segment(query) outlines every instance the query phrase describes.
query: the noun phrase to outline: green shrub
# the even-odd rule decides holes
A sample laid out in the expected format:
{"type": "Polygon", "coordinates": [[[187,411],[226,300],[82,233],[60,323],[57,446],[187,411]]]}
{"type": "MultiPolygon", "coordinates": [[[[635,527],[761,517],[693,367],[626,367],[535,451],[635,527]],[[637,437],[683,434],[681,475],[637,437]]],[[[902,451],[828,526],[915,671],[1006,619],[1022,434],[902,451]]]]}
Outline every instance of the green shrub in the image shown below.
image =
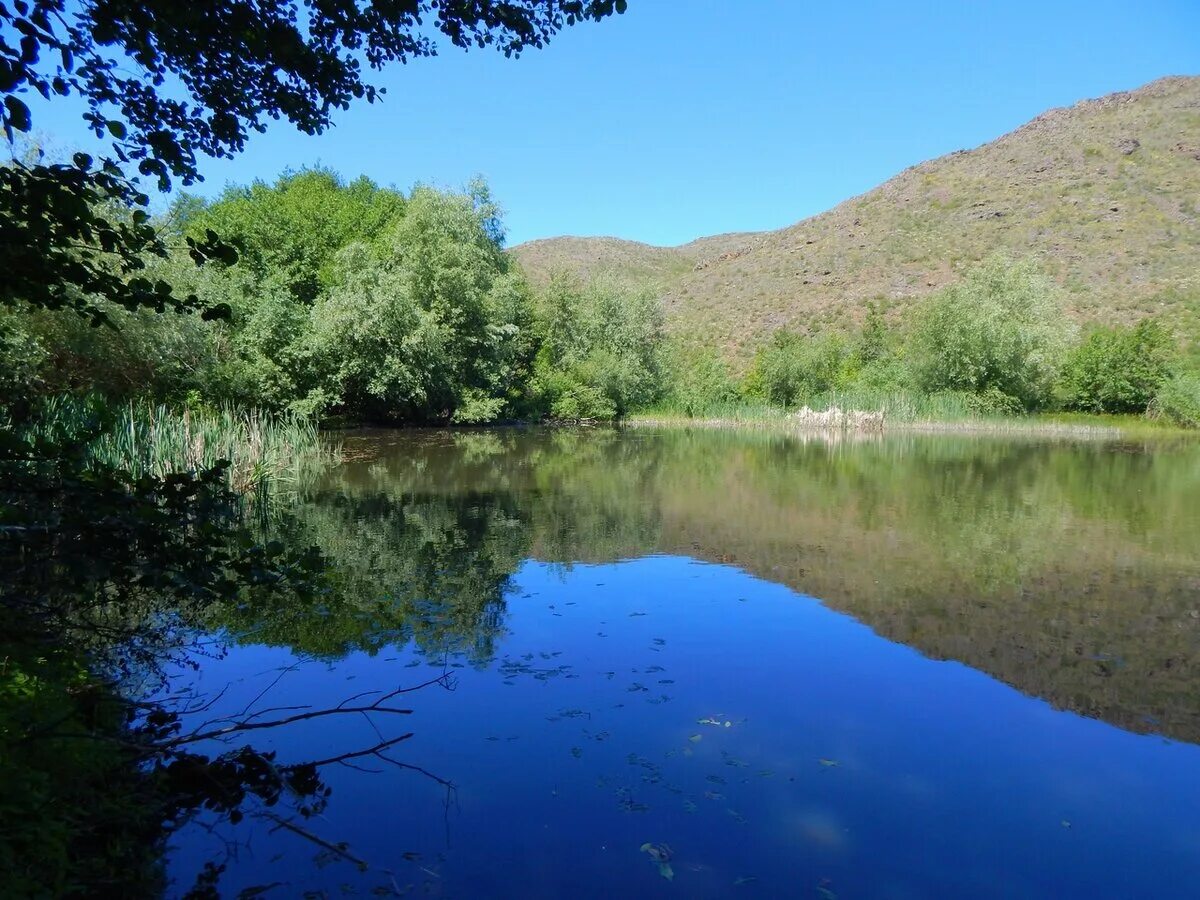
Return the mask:
{"type": "Polygon", "coordinates": [[[772,403],[788,407],[795,405],[805,398],[825,393],[839,386],[844,380],[844,371],[850,355],[846,340],[839,335],[825,334],[810,336],[788,331],[775,332],[770,343],[759,352],[749,380],[762,397],[772,403]]]}
{"type": "Polygon", "coordinates": [[[907,353],[916,387],[928,393],[951,391],[1015,398],[1026,411],[1038,408],[1049,402],[1062,358],[1073,336],[1073,328],[1064,315],[1055,286],[1029,263],[1013,263],[1003,257],[991,257],[960,282],[933,295],[917,309],[907,353]]]}
{"type": "Polygon", "coordinates": [[[1200,373],[1184,373],[1176,376],[1164,382],[1150,405],[1150,411],[1152,415],[1164,417],[1178,426],[1189,428],[1200,428],[1200,373]]]}
{"type": "Polygon", "coordinates": [[[666,368],[665,404],[691,417],[737,401],[738,395],[737,386],[724,359],[713,348],[675,345],[669,351],[666,368]]]}
{"type": "Polygon", "coordinates": [[[1126,413],[1143,412],[1170,375],[1170,366],[1177,352],[1175,341],[1165,328],[1156,321],[1147,318],[1132,328],[1104,328],[1094,331],[1069,354],[1062,373],[1062,391],[1066,408],[1097,413],[1126,413]]]}

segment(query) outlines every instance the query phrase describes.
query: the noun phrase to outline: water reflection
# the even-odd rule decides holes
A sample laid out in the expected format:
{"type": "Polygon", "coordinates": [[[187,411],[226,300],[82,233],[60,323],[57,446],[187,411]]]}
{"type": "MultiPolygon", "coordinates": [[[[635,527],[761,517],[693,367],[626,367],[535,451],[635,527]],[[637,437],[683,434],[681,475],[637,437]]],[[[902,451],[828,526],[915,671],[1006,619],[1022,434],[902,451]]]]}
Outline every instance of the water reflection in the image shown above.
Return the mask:
{"type": "Polygon", "coordinates": [[[832,445],[765,434],[515,431],[492,432],[392,432],[351,436],[346,443],[351,462],[340,468],[286,522],[291,540],[317,544],[340,565],[342,595],[333,607],[281,611],[276,617],[236,623],[262,641],[327,655],[414,640],[426,652],[465,651],[477,663],[492,658],[512,574],[525,557],[566,565],[668,553],[728,564],[811,595],[933,658],[958,660],[1061,707],[1125,727],[1200,743],[1200,564],[1200,455],[1195,447],[920,437],[832,445]]]}
{"type": "MultiPolygon", "coordinates": [[[[334,791],[320,821],[303,823],[326,848],[314,861],[312,841],[252,825],[226,890],[276,884],[284,894],[407,893],[447,897],[775,896],[850,897],[1167,897],[1200,880],[1200,645],[1200,449],[1191,446],[894,437],[854,443],[799,441],[765,433],[515,431],[385,432],[348,437],[348,462],[269,524],[290,541],[318,545],[336,564],[336,590],[306,606],[226,610],[212,623],[240,636],[241,646],[201,667],[199,686],[236,711],[250,704],[332,706],[450,673],[458,689],[416,692],[401,767],[334,768],[322,773],[334,791]],[[360,874],[327,848],[345,842],[368,869],[360,874]]],[[[324,759],[380,739],[369,722],[347,717],[264,736],[281,760],[324,759]]],[[[216,851],[208,832],[180,834],[172,871],[192,872],[216,851]]]]}

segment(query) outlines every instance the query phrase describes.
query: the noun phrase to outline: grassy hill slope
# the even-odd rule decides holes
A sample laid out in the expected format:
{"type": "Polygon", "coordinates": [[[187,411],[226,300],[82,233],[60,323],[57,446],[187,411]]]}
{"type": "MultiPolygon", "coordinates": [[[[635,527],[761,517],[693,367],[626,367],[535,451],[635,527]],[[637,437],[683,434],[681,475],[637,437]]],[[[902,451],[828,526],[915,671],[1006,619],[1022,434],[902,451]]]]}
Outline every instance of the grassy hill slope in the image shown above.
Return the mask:
{"type": "Polygon", "coordinates": [[[650,285],[661,292],[671,327],[743,358],[780,326],[811,329],[860,319],[865,302],[880,297],[899,307],[957,279],[966,268],[998,248],[1036,261],[1065,288],[1071,313],[1081,321],[1126,322],[1157,312],[1193,331],[1200,322],[1200,77],[1170,77],[1142,87],[1044,113],[1022,127],[974,150],[961,151],[912,167],[883,184],[824,213],[778,231],[715,236],[670,249],[610,238],[555,238],[519,245],[511,251],[537,284],[559,269],[650,285]]]}

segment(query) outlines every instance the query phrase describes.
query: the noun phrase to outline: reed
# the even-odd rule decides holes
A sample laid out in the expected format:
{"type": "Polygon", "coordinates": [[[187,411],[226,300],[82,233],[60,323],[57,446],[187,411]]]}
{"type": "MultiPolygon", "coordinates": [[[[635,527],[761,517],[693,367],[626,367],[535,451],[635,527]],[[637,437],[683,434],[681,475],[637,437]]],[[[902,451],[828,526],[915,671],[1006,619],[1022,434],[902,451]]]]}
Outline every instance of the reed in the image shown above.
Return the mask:
{"type": "Polygon", "coordinates": [[[88,434],[87,452],[98,461],[125,469],[136,477],[210,468],[223,460],[229,462],[228,475],[230,487],[243,494],[267,487],[294,487],[338,460],[338,449],[322,439],[314,422],[300,416],[227,406],[196,410],[138,401],[113,410],[97,399],[62,396],[47,399],[31,431],[53,440],[72,439],[74,435],[88,434]]]}

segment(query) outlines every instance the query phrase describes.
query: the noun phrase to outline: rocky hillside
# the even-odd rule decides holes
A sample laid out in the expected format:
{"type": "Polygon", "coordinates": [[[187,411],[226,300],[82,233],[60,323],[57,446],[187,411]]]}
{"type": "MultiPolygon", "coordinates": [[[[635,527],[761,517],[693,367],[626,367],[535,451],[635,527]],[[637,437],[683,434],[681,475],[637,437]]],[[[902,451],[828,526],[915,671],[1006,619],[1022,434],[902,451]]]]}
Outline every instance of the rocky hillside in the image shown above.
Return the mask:
{"type": "Polygon", "coordinates": [[[600,273],[660,290],[671,327],[742,357],[782,326],[811,329],[858,320],[867,300],[886,299],[895,309],[958,278],[964,269],[997,248],[1035,260],[1064,287],[1071,313],[1081,321],[1129,321],[1158,312],[1191,331],[1200,323],[1200,77],[1171,77],[1140,88],[1046,112],[1020,128],[974,150],[958,152],[912,167],[871,191],[785,229],[769,232],[720,235],[669,249],[610,238],[557,238],[530,242],[511,249],[536,284],[560,268],[591,276],[600,273]]]}

